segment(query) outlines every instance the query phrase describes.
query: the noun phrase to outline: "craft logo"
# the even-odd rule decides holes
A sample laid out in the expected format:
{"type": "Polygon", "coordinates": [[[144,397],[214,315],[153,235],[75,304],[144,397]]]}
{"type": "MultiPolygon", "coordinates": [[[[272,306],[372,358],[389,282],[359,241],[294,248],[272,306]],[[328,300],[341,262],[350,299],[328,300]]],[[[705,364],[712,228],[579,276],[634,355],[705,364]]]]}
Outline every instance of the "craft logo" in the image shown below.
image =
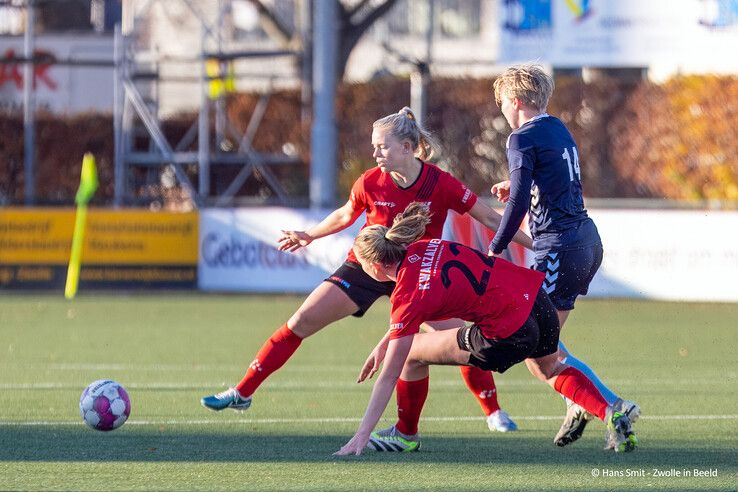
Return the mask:
{"type": "Polygon", "coordinates": [[[464,187],[465,191],[464,195],[462,199],[462,203],[466,204],[472,193],[468,188],[464,187]]]}
{"type": "Polygon", "coordinates": [[[574,15],[574,20],[579,23],[585,20],[590,17],[593,12],[590,0],[565,0],[565,3],[570,12],[574,15]]]}

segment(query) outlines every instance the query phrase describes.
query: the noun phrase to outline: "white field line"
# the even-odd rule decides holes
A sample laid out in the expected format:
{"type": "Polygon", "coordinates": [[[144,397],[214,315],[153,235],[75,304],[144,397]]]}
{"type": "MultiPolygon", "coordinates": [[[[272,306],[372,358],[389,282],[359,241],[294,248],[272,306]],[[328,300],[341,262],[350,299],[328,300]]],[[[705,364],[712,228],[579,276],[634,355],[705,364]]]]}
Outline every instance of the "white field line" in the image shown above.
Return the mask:
{"type": "MultiPolygon", "coordinates": [[[[201,390],[207,392],[219,391],[228,387],[225,383],[207,384],[209,383],[177,382],[129,383],[124,381],[123,385],[127,390],[201,390]]],[[[273,389],[340,389],[364,387],[368,384],[360,385],[353,381],[334,382],[330,381],[320,382],[310,382],[293,381],[289,382],[271,382],[267,385],[273,389]]],[[[0,390],[80,390],[84,389],[85,384],[64,383],[0,383],[0,390]]],[[[466,389],[461,380],[440,380],[433,382],[434,386],[452,387],[459,386],[466,389]]],[[[528,381],[523,381],[508,383],[498,386],[543,386],[537,381],[532,379],[528,381]]]]}
{"type": "MultiPolygon", "coordinates": [[[[196,382],[192,381],[135,383],[124,377],[118,379],[118,375],[105,374],[94,377],[101,380],[103,376],[120,381],[128,390],[194,390],[212,392],[228,388],[230,384],[226,381],[210,382],[196,382]]],[[[268,387],[274,389],[343,389],[370,386],[374,383],[371,380],[360,385],[352,379],[341,377],[340,380],[318,381],[276,381],[267,383],[268,387]]],[[[0,390],[82,390],[87,382],[78,383],[58,382],[24,382],[0,383],[0,390]]],[[[675,386],[683,386],[686,382],[681,379],[664,379],[644,380],[620,379],[612,380],[608,379],[608,384],[620,386],[636,385],[641,386],[647,385],[668,387],[675,386]]],[[[532,377],[523,379],[513,379],[500,377],[496,379],[497,386],[502,388],[515,387],[542,386],[542,383],[532,377]]],[[[449,375],[445,375],[435,378],[431,377],[431,386],[436,387],[458,387],[465,388],[460,379],[449,375]]],[[[710,378],[690,379],[686,384],[704,386],[714,384],[724,384],[724,380],[717,381],[710,378]]]]}
{"type": "MultiPolygon", "coordinates": [[[[259,424],[268,425],[272,424],[307,423],[327,424],[332,423],[359,423],[362,418],[327,417],[329,418],[268,418],[256,419],[230,418],[226,420],[202,419],[173,419],[151,420],[128,420],[126,425],[204,425],[213,424],[222,425],[234,424],[238,425],[243,424],[250,425],[259,424]]],[[[678,421],[693,420],[738,420],[738,415],[642,415],[639,420],[674,420],[678,421]]],[[[56,421],[41,420],[37,421],[0,421],[0,426],[17,427],[48,426],[83,426],[82,421],[56,421]]],[[[422,421],[435,422],[462,422],[483,420],[483,417],[459,416],[450,417],[423,417],[422,421]]],[[[557,421],[561,420],[561,415],[549,416],[515,416],[516,420],[523,421],[557,421]]]]}
{"type": "MultiPolygon", "coordinates": [[[[28,364],[0,363],[0,367],[6,370],[31,370],[64,371],[101,371],[164,372],[168,371],[185,373],[190,372],[221,371],[233,372],[241,375],[248,367],[249,360],[244,359],[243,364],[137,364],[111,363],[68,363],[28,364]]],[[[293,372],[304,373],[327,372],[334,373],[341,372],[358,373],[361,365],[339,364],[333,365],[326,363],[324,364],[288,364],[281,368],[279,372],[293,372]]],[[[662,384],[665,379],[641,379],[634,381],[629,379],[617,380],[617,382],[635,382],[639,384],[662,384]]],[[[721,373],[721,377],[730,380],[738,379],[738,374],[733,370],[726,373],[721,373]]],[[[685,382],[684,380],[675,378],[671,381],[685,382]]],[[[501,381],[505,381],[505,376],[497,376],[501,381]]],[[[616,382],[613,378],[608,378],[608,382],[616,382]]]]}
{"type": "MultiPolygon", "coordinates": [[[[112,363],[59,363],[37,364],[5,364],[9,368],[42,370],[61,371],[140,371],[173,371],[177,372],[184,371],[231,371],[242,372],[246,370],[250,361],[244,358],[243,364],[134,364],[112,363]]],[[[336,365],[332,366],[328,364],[316,365],[288,365],[282,368],[281,371],[305,372],[330,371],[358,371],[360,367],[349,365],[336,365]]]]}

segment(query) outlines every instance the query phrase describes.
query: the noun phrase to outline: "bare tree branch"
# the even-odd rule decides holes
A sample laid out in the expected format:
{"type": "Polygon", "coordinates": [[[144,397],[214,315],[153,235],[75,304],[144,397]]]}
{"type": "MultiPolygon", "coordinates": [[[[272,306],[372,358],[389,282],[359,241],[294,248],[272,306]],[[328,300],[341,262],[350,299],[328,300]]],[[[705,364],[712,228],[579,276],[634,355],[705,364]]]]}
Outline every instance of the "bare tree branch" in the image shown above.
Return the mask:
{"type": "Polygon", "coordinates": [[[352,17],[359,11],[368,3],[372,0],[361,0],[353,7],[349,9],[349,8],[344,9],[344,11],[346,15],[346,17],[350,18],[352,17]]]}
{"type": "Polygon", "coordinates": [[[261,26],[268,36],[276,42],[283,48],[290,49],[294,48],[295,40],[295,33],[289,28],[282,23],[279,19],[268,7],[263,4],[261,0],[248,0],[257,10],[261,26]]]}
{"type": "Polygon", "coordinates": [[[339,48],[339,57],[337,69],[339,79],[342,78],[351,52],[359,40],[372,24],[395,6],[397,0],[386,0],[372,10],[363,18],[357,22],[353,21],[350,16],[354,15],[360,7],[366,4],[367,0],[363,0],[356,6],[348,11],[344,5],[339,2],[341,13],[340,37],[341,41],[339,48]]]}
{"type": "MultiPolygon", "coordinates": [[[[384,15],[396,5],[396,0],[387,0],[367,14],[358,24],[351,21],[352,28],[359,32],[359,37],[378,19],[384,15]]],[[[354,12],[349,14],[353,17],[354,12]]]]}

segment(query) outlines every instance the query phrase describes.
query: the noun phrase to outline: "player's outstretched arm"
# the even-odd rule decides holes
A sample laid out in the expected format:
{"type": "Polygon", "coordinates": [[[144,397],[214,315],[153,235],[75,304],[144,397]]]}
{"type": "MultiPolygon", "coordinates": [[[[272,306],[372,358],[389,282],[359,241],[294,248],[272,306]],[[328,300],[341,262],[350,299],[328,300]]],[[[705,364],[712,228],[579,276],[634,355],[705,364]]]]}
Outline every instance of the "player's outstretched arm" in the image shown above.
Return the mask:
{"type": "Polygon", "coordinates": [[[412,345],[413,336],[407,336],[389,341],[384,367],[374,385],[368,406],[361,423],[356,433],[335,455],[360,455],[366,446],[372,432],[390,400],[412,345]]]}
{"type": "Polygon", "coordinates": [[[342,230],[351,225],[361,214],[363,210],[355,210],[352,202],[350,200],[341,207],[335,210],[327,216],[319,223],[306,231],[282,230],[282,235],[278,240],[280,251],[286,251],[293,252],[310,244],[313,240],[333,234],[342,230]]]}
{"type": "Polygon", "coordinates": [[[511,171],[511,176],[509,194],[509,199],[507,204],[497,233],[490,244],[490,249],[495,253],[499,253],[503,251],[511,240],[520,233],[519,227],[529,209],[531,200],[532,170],[525,167],[521,167],[511,171]]]}
{"type": "MultiPolygon", "coordinates": [[[[499,230],[502,219],[502,215],[478,200],[473,207],[469,210],[469,214],[478,221],[490,229],[496,232],[499,230]]],[[[518,230],[513,237],[512,241],[517,243],[530,250],[533,250],[532,239],[522,231],[518,230]]]]}

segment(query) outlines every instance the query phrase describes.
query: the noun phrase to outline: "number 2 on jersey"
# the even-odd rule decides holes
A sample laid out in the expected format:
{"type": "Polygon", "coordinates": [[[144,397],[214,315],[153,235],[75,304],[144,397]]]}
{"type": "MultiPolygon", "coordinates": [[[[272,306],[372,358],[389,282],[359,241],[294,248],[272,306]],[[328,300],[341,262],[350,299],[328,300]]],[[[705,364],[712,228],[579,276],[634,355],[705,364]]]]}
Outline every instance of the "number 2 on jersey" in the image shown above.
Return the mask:
{"type": "Polygon", "coordinates": [[[568,148],[566,148],[562,154],[562,158],[566,160],[569,172],[570,181],[574,181],[574,177],[576,173],[577,180],[581,180],[580,168],[579,163],[578,153],[576,147],[572,147],[573,161],[568,148]]]}
{"type": "MultiPolygon", "coordinates": [[[[449,276],[449,271],[453,268],[459,269],[467,279],[477,295],[481,296],[485,293],[490,277],[490,272],[485,270],[478,281],[469,267],[460,261],[456,260],[451,260],[444,263],[441,273],[441,278],[443,286],[447,289],[451,284],[451,280],[449,276]]],[[[474,253],[489,267],[493,267],[495,262],[495,258],[486,256],[473,249],[460,244],[451,242],[449,245],[449,249],[455,257],[460,251],[459,247],[461,246],[471,250],[474,253]]]]}

